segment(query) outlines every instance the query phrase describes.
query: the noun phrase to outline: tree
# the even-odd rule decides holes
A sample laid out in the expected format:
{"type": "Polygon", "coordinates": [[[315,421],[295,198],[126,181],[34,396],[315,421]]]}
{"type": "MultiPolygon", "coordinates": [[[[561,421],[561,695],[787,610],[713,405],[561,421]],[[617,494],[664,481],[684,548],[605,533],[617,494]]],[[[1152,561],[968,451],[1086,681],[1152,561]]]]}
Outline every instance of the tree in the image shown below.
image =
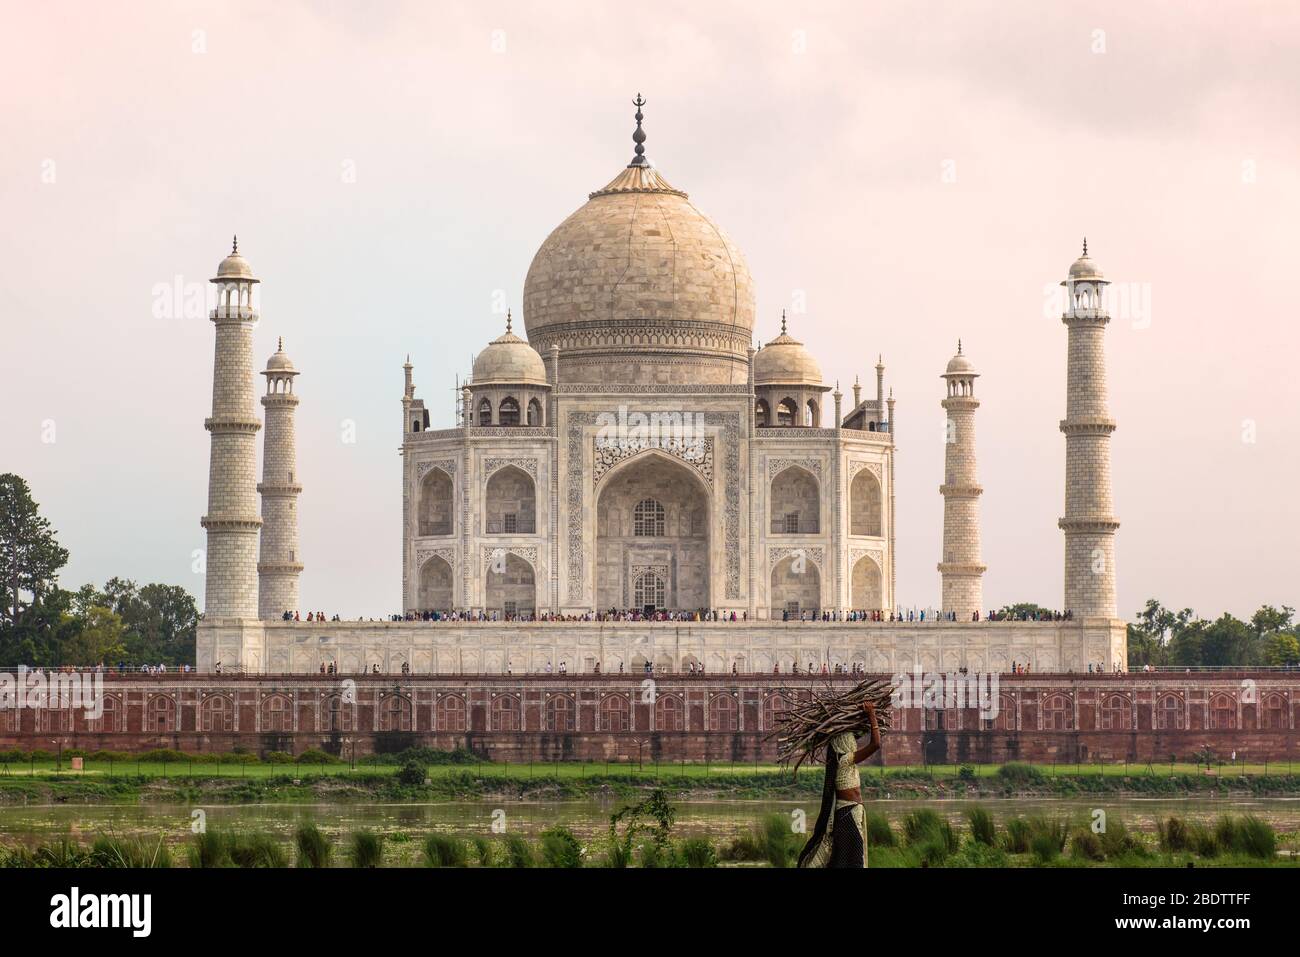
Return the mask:
{"type": "Polygon", "coordinates": [[[1226,612],[1204,629],[1201,647],[1202,653],[1201,664],[1213,666],[1246,666],[1258,663],[1253,633],[1246,623],[1226,612]]]}
{"type": "Polygon", "coordinates": [[[119,615],[110,609],[102,606],[92,606],[84,618],[68,616],[75,629],[61,643],[59,664],[79,666],[91,666],[120,658],[123,652],[122,635],[122,621],[119,615]]]}
{"type": "Polygon", "coordinates": [[[68,552],[59,545],[47,519],[40,515],[26,482],[14,473],[0,474],[0,580],[5,590],[4,604],[0,606],[0,626],[18,627],[28,609],[40,604],[41,598],[56,587],[58,573],[67,562],[68,552]],[[23,595],[31,595],[30,602],[23,603],[23,595]]]}
{"type": "Polygon", "coordinates": [[[1032,602],[1021,602],[1004,606],[1001,613],[1009,618],[1018,619],[1023,615],[1032,619],[1036,615],[1042,618],[1051,618],[1053,613],[1050,609],[1032,602]]]}
{"type": "Polygon", "coordinates": [[[1257,637],[1263,637],[1273,633],[1285,631],[1291,626],[1296,609],[1284,605],[1280,610],[1269,605],[1264,605],[1252,615],[1250,624],[1252,630],[1257,637]]]}
{"type": "Polygon", "coordinates": [[[1269,635],[1264,641],[1263,657],[1266,664],[1277,667],[1300,665],[1300,639],[1293,633],[1279,631],[1269,635]]]}

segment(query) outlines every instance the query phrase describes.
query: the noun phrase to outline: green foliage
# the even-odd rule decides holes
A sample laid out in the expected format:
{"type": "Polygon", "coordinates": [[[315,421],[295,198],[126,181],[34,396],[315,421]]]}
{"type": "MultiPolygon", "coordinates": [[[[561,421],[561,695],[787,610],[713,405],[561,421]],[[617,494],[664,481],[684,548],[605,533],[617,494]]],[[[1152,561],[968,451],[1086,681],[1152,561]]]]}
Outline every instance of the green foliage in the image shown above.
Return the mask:
{"type": "MultiPolygon", "coordinates": [[[[58,545],[48,520],[42,516],[26,482],[15,473],[0,474],[0,595],[0,636],[6,639],[0,646],[6,652],[11,650],[3,645],[18,644],[28,611],[41,605],[42,598],[56,589],[58,573],[68,561],[68,552],[58,545]]],[[[11,661],[32,659],[5,655],[2,660],[11,661]]]]}
{"type": "Polygon", "coordinates": [[[755,831],[751,830],[741,832],[722,848],[719,854],[719,859],[727,861],[740,861],[747,862],[760,861],[764,859],[764,848],[755,831]]]}
{"type": "Polygon", "coordinates": [[[1030,834],[1030,827],[1028,821],[1021,817],[1007,818],[1004,827],[1005,831],[1003,841],[1004,848],[1008,853],[1017,854],[1027,853],[1029,848],[1030,834]]]}
{"type": "Polygon", "coordinates": [[[466,867],[469,859],[467,846],[464,840],[447,835],[434,833],[427,836],[424,845],[424,856],[425,866],[435,868],[466,867]]]}
{"type": "Polygon", "coordinates": [[[977,805],[970,808],[967,813],[971,839],[975,842],[991,847],[997,844],[996,826],[993,817],[984,807],[977,805]]]}
{"type": "Polygon", "coordinates": [[[610,816],[609,842],[620,846],[611,855],[615,860],[630,860],[639,837],[646,833],[661,853],[669,848],[676,811],[662,789],[656,789],[646,798],[634,805],[625,805],[610,816]]]}
{"type": "Polygon", "coordinates": [[[503,841],[509,867],[516,868],[532,868],[537,866],[537,859],[535,851],[531,843],[525,838],[517,834],[508,834],[503,841]]]}
{"type": "Polygon", "coordinates": [[[881,812],[867,811],[866,816],[866,828],[868,843],[870,847],[892,847],[897,845],[897,838],[887,816],[881,812]]]}
{"type": "Polygon", "coordinates": [[[1218,847],[1226,852],[1233,852],[1260,859],[1272,859],[1276,854],[1276,836],[1273,828],[1257,816],[1247,815],[1241,818],[1225,815],[1217,820],[1213,833],[1218,847]]]}
{"type": "Polygon", "coordinates": [[[1106,855],[1100,836],[1088,827],[1084,826],[1075,829],[1070,835],[1069,844],[1072,856],[1096,862],[1105,861],[1106,855]]]}
{"type": "Polygon", "coordinates": [[[401,766],[396,775],[398,782],[406,786],[419,786],[424,784],[427,776],[427,769],[424,765],[414,761],[408,761],[401,766]]]}
{"type": "Polygon", "coordinates": [[[229,838],[228,853],[233,866],[241,868],[284,868],[288,866],[288,857],[286,851],[272,835],[261,833],[238,833],[229,838]]]}
{"type": "Polygon", "coordinates": [[[332,855],[332,847],[324,833],[313,823],[304,823],[295,830],[295,843],[297,850],[297,866],[301,868],[329,868],[332,855]]]}
{"type": "Polygon", "coordinates": [[[470,846],[472,847],[477,861],[480,866],[487,867],[492,866],[494,862],[495,856],[493,852],[493,843],[482,836],[474,836],[470,842],[470,846]]]}
{"type": "Polygon", "coordinates": [[[793,866],[801,849],[805,835],[795,834],[789,815],[774,812],[763,817],[756,828],[756,840],[762,851],[762,858],[775,868],[787,868],[793,866]]]}
{"type": "Polygon", "coordinates": [[[340,759],[319,749],[312,748],[306,750],[296,758],[297,763],[301,765],[333,765],[342,763],[340,759]]]}
{"type": "Polygon", "coordinates": [[[965,782],[972,783],[977,780],[977,775],[975,767],[969,764],[964,764],[959,767],[958,780],[965,782]]]}
{"type": "Polygon", "coordinates": [[[923,808],[908,813],[903,819],[903,830],[908,849],[929,866],[937,866],[958,850],[959,838],[949,822],[931,809],[923,808]]]}
{"type": "Polygon", "coordinates": [[[552,868],[582,868],[583,847],[574,834],[568,829],[561,826],[554,826],[541,833],[541,846],[542,858],[545,866],[552,868]]]}
{"type": "Polygon", "coordinates": [[[1035,766],[1022,762],[1010,762],[999,767],[997,774],[999,781],[1012,786],[1022,786],[1042,783],[1043,778],[1042,771],[1035,766]]]}
{"type": "Polygon", "coordinates": [[[678,847],[678,858],[686,868],[705,868],[716,867],[718,863],[718,856],[712,841],[705,837],[695,837],[682,840],[678,847]]]}
{"type": "Polygon", "coordinates": [[[90,851],[95,866],[110,868],[128,868],[137,869],[170,868],[173,862],[171,854],[160,834],[156,841],[145,838],[120,838],[113,836],[101,836],[94,841],[90,851]]]}
{"type": "Polygon", "coordinates": [[[383,839],[381,835],[369,830],[361,830],[352,835],[349,844],[349,856],[352,866],[356,868],[377,868],[382,866],[383,854],[383,839]]]}
{"type": "Polygon", "coordinates": [[[209,829],[195,835],[188,848],[189,867],[194,868],[221,868],[233,866],[229,851],[229,842],[225,833],[215,830],[209,829]]]}
{"type": "Polygon", "coordinates": [[[1060,855],[1062,848],[1050,834],[1033,834],[1030,839],[1030,850],[1036,862],[1042,865],[1049,864],[1056,860],[1060,855]]]}
{"type": "Polygon", "coordinates": [[[393,753],[367,755],[358,759],[358,763],[366,765],[401,765],[411,761],[425,766],[468,765],[478,764],[482,760],[471,751],[461,748],[448,751],[424,747],[414,747],[393,753]]]}
{"type": "Polygon", "coordinates": [[[1010,866],[1006,853],[1000,848],[979,842],[969,841],[962,845],[958,852],[947,860],[947,866],[957,868],[1000,868],[1010,866]]]}

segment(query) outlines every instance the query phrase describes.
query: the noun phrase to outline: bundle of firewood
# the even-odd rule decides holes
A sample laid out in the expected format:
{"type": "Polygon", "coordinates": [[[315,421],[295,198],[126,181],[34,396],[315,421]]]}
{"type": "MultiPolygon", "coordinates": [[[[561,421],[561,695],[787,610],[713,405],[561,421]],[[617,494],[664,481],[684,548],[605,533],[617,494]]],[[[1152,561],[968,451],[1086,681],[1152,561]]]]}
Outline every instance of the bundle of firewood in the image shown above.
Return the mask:
{"type": "Polygon", "coordinates": [[[863,708],[864,703],[871,702],[874,706],[881,734],[890,728],[891,686],[888,681],[877,678],[867,678],[848,691],[841,691],[829,686],[824,690],[783,690],[782,697],[786,707],[775,714],[775,728],[767,737],[777,737],[779,762],[787,764],[793,761],[796,773],[802,762],[813,758],[826,747],[832,738],[844,732],[850,732],[859,736],[870,732],[870,722],[863,708]]]}

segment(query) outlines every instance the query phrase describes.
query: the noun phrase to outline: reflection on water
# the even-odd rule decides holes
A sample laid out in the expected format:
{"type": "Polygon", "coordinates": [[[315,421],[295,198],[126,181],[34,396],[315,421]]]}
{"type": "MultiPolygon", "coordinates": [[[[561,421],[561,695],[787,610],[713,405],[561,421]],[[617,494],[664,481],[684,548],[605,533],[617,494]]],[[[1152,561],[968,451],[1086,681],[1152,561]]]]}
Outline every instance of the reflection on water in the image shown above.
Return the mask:
{"type": "MultiPolygon", "coordinates": [[[[189,840],[195,807],[202,807],[208,828],[271,832],[289,840],[297,824],[313,821],[334,840],[366,827],[389,835],[398,843],[410,838],[412,856],[418,853],[415,844],[430,831],[491,837],[494,812],[504,812],[504,825],[508,831],[533,835],[557,823],[588,839],[607,833],[610,815],[627,800],[596,800],[531,802],[480,801],[398,804],[109,805],[0,807],[0,841],[37,843],[67,836],[87,841],[102,833],[122,837],[140,834],[161,835],[171,845],[189,840]]],[[[1040,814],[1086,819],[1093,809],[1101,807],[1133,828],[1152,832],[1158,819],[1174,814],[1197,820],[1211,820],[1225,813],[1258,815],[1282,832],[1300,831],[1300,798],[1209,798],[1201,796],[1194,799],[1064,798],[965,800],[887,800],[870,802],[869,808],[887,814],[894,822],[916,807],[929,807],[962,826],[967,809],[979,803],[1000,821],[1011,815],[1040,814]]],[[[679,800],[676,832],[680,835],[703,835],[726,840],[773,812],[788,814],[797,807],[815,815],[816,801],[774,800],[679,800]]]]}

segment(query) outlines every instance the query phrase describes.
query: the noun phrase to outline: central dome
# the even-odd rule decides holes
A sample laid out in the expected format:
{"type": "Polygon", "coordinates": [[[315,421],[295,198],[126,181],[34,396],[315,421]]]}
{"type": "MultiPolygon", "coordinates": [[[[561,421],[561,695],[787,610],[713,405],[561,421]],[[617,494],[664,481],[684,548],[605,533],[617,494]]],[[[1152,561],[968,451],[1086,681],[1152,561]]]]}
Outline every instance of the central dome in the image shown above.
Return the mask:
{"type": "Polygon", "coordinates": [[[525,283],[523,305],[528,341],[544,356],[559,346],[559,383],[745,383],[754,318],[752,281],[745,259],[722,230],[690,202],[686,193],[672,187],[642,156],[639,113],[637,157],[612,182],[596,192],[548,236],[532,260],[525,283]]]}

